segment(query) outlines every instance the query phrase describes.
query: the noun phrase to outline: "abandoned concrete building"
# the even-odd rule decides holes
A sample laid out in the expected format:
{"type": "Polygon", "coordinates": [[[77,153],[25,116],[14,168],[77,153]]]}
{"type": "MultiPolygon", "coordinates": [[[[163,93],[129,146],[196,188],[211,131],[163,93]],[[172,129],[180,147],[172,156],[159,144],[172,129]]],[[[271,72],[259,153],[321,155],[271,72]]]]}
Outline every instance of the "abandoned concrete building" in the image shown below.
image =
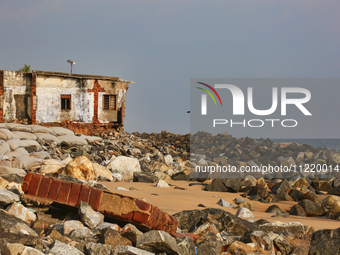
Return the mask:
{"type": "Polygon", "coordinates": [[[101,131],[109,129],[124,129],[125,105],[125,98],[131,81],[125,81],[117,77],[75,74],[55,72],[35,71],[28,73],[13,71],[0,70],[0,122],[26,122],[30,124],[41,124],[47,126],[64,126],[69,128],[76,132],[92,135],[101,131]]]}

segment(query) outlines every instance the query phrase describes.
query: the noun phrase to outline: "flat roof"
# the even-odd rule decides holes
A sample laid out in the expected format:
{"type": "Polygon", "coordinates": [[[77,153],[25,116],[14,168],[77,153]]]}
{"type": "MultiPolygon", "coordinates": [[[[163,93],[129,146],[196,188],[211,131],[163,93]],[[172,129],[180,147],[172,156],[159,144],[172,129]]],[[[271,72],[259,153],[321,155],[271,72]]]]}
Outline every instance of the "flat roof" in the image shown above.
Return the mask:
{"type": "Polygon", "coordinates": [[[33,74],[49,76],[55,76],[67,78],[74,78],[79,79],[83,78],[90,79],[109,80],[116,81],[120,80],[119,77],[104,76],[94,75],[79,74],[69,73],[55,72],[45,71],[33,70],[32,72],[33,74]]]}

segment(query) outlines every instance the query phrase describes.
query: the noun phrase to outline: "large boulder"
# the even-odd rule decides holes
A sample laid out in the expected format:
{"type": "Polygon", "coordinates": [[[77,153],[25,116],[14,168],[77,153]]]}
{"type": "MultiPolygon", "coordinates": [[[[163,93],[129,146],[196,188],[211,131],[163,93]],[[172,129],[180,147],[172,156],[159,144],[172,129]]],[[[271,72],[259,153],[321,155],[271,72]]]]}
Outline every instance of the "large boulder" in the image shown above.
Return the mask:
{"type": "Polygon", "coordinates": [[[274,239],[274,244],[281,253],[281,254],[285,255],[289,255],[294,250],[294,246],[288,242],[285,236],[281,235],[280,235],[274,239]]]}
{"type": "Polygon", "coordinates": [[[67,164],[66,169],[66,174],[82,180],[95,180],[97,179],[93,165],[93,164],[88,158],[84,156],[81,156],[74,159],[67,164]]]}
{"type": "Polygon", "coordinates": [[[10,214],[24,221],[29,224],[32,224],[36,219],[37,218],[35,214],[28,209],[22,205],[17,203],[14,203],[12,204],[6,208],[6,211],[10,214]]]}
{"type": "Polygon", "coordinates": [[[52,159],[46,159],[48,160],[43,160],[43,161],[40,168],[39,172],[42,174],[49,174],[60,173],[64,170],[65,166],[66,165],[62,162],[58,160],[52,159]]]}
{"type": "Polygon", "coordinates": [[[327,191],[327,192],[333,189],[331,183],[329,181],[325,180],[314,180],[312,183],[313,188],[320,191],[327,191]]]}
{"type": "Polygon", "coordinates": [[[336,219],[340,216],[340,197],[331,195],[332,196],[329,196],[322,201],[322,208],[325,210],[327,218],[336,219]]]}
{"type": "Polygon", "coordinates": [[[254,215],[252,213],[249,209],[244,207],[240,207],[236,213],[235,216],[239,217],[250,218],[254,218],[254,215]]]}
{"type": "Polygon", "coordinates": [[[101,234],[99,238],[99,240],[102,244],[111,245],[112,249],[114,249],[119,245],[128,245],[132,246],[132,242],[128,239],[122,236],[120,232],[116,231],[111,228],[106,228],[101,234]]]}
{"type": "Polygon", "coordinates": [[[197,254],[221,254],[222,250],[222,243],[215,234],[209,231],[206,231],[202,237],[196,240],[197,252],[197,254]]]}
{"type": "Polygon", "coordinates": [[[277,234],[281,234],[287,236],[293,234],[295,238],[305,239],[306,235],[304,227],[301,222],[292,222],[288,223],[266,223],[259,225],[258,229],[261,230],[265,232],[273,232],[277,234]]]}
{"type": "Polygon", "coordinates": [[[209,191],[230,192],[235,193],[239,191],[241,180],[240,178],[224,178],[220,179],[217,179],[213,180],[210,184],[205,187],[205,191],[209,191]]]}
{"type": "Polygon", "coordinates": [[[20,196],[12,192],[2,188],[0,188],[0,206],[2,206],[4,207],[15,202],[21,201],[20,200],[20,196]]]}
{"type": "Polygon", "coordinates": [[[321,216],[325,214],[325,212],[321,205],[321,204],[310,201],[312,200],[306,199],[304,199],[300,201],[299,204],[304,210],[307,216],[314,217],[316,217],[321,216]]]}
{"type": "Polygon", "coordinates": [[[196,226],[201,219],[202,218],[206,215],[206,212],[199,210],[186,210],[181,212],[180,212],[173,215],[178,222],[178,226],[179,228],[188,232],[190,232],[196,229],[196,226]]]}
{"type": "Polygon", "coordinates": [[[235,216],[232,214],[228,212],[224,212],[222,216],[220,217],[218,221],[222,224],[222,230],[224,230],[233,235],[242,236],[249,231],[253,231],[258,229],[258,225],[256,224],[235,216]]]}
{"type": "Polygon", "coordinates": [[[152,231],[146,232],[137,242],[137,248],[139,248],[150,252],[159,253],[165,253],[171,255],[179,255],[179,250],[180,250],[178,246],[175,238],[174,238],[169,234],[163,231],[153,230],[152,231]]]}
{"type": "Polygon", "coordinates": [[[181,237],[177,237],[176,239],[179,249],[180,254],[187,255],[193,255],[198,254],[195,251],[195,246],[193,242],[189,237],[185,236],[181,237]]]}
{"type": "Polygon", "coordinates": [[[280,194],[285,191],[291,188],[290,184],[289,183],[286,179],[283,179],[283,181],[274,185],[271,189],[272,192],[278,194],[280,194]]]}
{"type": "MultiPolygon", "coordinates": [[[[154,175],[150,173],[144,172],[134,172],[133,175],[133,182],[140,182],[149,183],[153,183],[157,182],[160,178],[159,178],[154,175]]],[[[161,172],[160,172],[160,173],[164,174],[161,172]]]]}
{"type": "Polygon", "coordinates": [[[123,156],[118,156],[110,162],[107,168],[113,172],[120,173],[123,177],[125,179],[133,179],[133,173],[136,172],[141,172],[140,164],[138,160],[139,159],[123,156]]]}
{"type": "Polygon", "coordinates": [[[7,232],[15,234],[19,234],[23,231],[28,234],[34,236],[38,236],[36,232],[28,226],[28,224],[22,220],[14,216],[3,210],[0,210],[0,232],[7,232]]]}
{"type": "Polygon", "coordinates": [[[340,196],[340,185],[334,188],[329,191],[328,192],[327,194],[331,195],[335,195],[340,196]]]}
{"type": "Polygon", "coordinates": [[[111,181],[113,180],[112,173],[110,170],[103,166],[96,163],[93,163],[94,171],[95,171],[95,175],[96,175],[98,179],[100,177],[98,176],[104,177],[104,179],[111,181]]]}
{"type": "Polygon", "coordinates": [[[133,246],[136,246],[138,240],[143,236],[143,232],[142,232],[136,228],[137,227],[132,224],[128,223],[123,227],[121,231],[122,233],[121,235],[126,238],[130,240],[131,241],[133,246]]]}
{"type": "Polygon", "coordinates": [[[325,229],[316,231],[313,235],[311,241],[309,254],[312,255],[324,255],[322,254],[333,255],[340,254],[340,228],[336,229],[325,229]]]}
{"type": "Polygon", "coordinates": [[[293,206],[292,207],[289,212],[290,215],[295,215],[299,216],[306,217],[306,214],[304,210],[300,205],[297,204],[293,206]]]}

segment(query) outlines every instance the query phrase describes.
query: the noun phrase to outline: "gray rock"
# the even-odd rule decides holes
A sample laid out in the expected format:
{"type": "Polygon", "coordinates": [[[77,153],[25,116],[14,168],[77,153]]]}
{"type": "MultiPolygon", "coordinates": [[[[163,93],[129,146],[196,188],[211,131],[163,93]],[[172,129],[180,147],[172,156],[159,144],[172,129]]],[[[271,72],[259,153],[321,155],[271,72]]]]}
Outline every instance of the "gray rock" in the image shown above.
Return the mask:
{"type": "Polygon", "coordinates": [[[128,189],[121,187],[117,187],[116,190],[129,191],[128,189]]]}
{"type": "Polygon", "coordinates": [[[90,205],[85,202],[81,201],[79,205],[78,213],[80,217],[80,221],[86,226],[91,227],[89,228],[94,228],[98,225],[102,223],[104,220],[104,215],[98,212],[94,211],[90,205]]]}
{"type": "Polygon", "coordinates": [[[9,255],[22,254],[22,252],[25,248],[25,246],[23,244],[19,243],[7,243],[2,246],[4,247],[1,247],[1,254],[9,255]]]}
{"type": "Polygon", "coordinates": [[[94,234],[86,227],[80,227],[82,228],[78,228],[71,231],[69,237],[73,240],[77,240],[82,239],[89,238],[93,237],[94,234]]]}
{"type": "Polygon", "coordinates": [[[66,244],[57,240],[56,240],[53,245],[51,249],[49,250],[48,254],[61,255],[83,255],[85,254],[76,248],[66,244]]]}
{"type": "Polygon", "coordinates": [[[283,235],[280,235],[274,239],[274,243],[277,248],[281,253],[283,255],[290,255],[294,248],[294,246],[289,243],[283,235]]]}
{"type": "Polygon", "coordinates": [[[141,172],[135,172],[133,175],[133,182],[140,182],[149,183],[153,183],[157,182],[159,178],[152,174],[153,173],[141,172]]]}
{"type": "Polygon", "coordinates": [[[204,235],[204,239],[196,245],[197,247],[197,254],[221,254],[222,250],[222,242],[218,240],[218,239],[215,234],[212,233],[208,231],[204,235]]]}
{"type": "Polygon", "coordinates": [[[286,190],[291,188],[290,184],[289,183],[286,179],[283,179],[283,181],[274,185],[271,189],[271,191],[277,194],[280,194],[286,190]]]}
{"type": "Polygon", "coordinates": [[[164,160],[165,164],[170,165],[172,162],[173,164],[173,159],[171,155],[167,154],[169,155],[164,156],[164,160]]]}
{"type": "Polygon", "coordinates": [[[84,226],[80,221],[74,220],[68,220],[70,221],[65,221],[63,225],[63,235],[68,236],[71,232],[72,230],[84,227],[84,226]]]}
{"type": "Polygon", "coordinates": [[[139,239],[143,236],[143,232],[142,232],[135,227],[135,226],[131,224],[127,224],[121,229],[122,233],[121,235],[125,238],[129,239],[132,243],[133,246],[137,246],[136,245],[139,239]]]}
{"type": "Polygon", "coordinates": [[[304,210],[307,216],[315,217],[324,215],[325,213],[324,209],[323,208],[320,203],[315,203],[308,199],[304,199],[300,201],[298,205],[300,205],[304,210]]]}
{"type": "Polygon", "coordinates": [[[302,239],[306,238],[306,235],[304,227],[301,222],[292,222],[288,223],[267,223],[259,225],[259,230],[261,230],[267,233],[269,232],[273,232],[277,234],[288,235],[293,234],[295,238],[299,238],[302,239]]]}
{"type": "Polygon", "coordinates": [[[252,213],[249,209],[244,207],[240,207],[236,213],[235,216],[239,217],[250,218],[254,218],[254,215],[252,213]]]}
{"type": "Polygon", "coordinates": [[[111,245],[112,249],[114,249],[119,245],[132,245],[132,242],[128,239],[122,236],[121,233],[110,228],[106,228],[101,234],[99,239],[100,243],[111,245]]]}
{"type": "Polygon", "coordinates": [[[190,238],[185,236],[186,237],[182,237],[176,238],[177,243],[179,247],[180,254],[183,255],[195,255],[195,246],[193,242],[190,238]]]}
{"type": "Polygon", "coordinates": [[[240,204],[245,202],[245,200],[241,198],[235,198],[234,201],[236,204],[240,204]]]}
{"type": "Polygon", "coordinates": [[[2,188],[0,188],[0,206],[6,207],[6,206],[15,202],[21,201],[20,200],[20,196],[14,193],[2,188]]]}
{"type": "Polygon", "coordinates": [[[115,254],[120,255],[155,255],[155,253],[153,253],[140,249],[131,246],[125,245],[117,245],[115,249],[115,254]]]}
{"type": "Polygon", "coordinates": [[[6,211],[16,217],[23,220],[24,221],[29,224],[33,223],[36,219],[36,217],[35,213],[32,212],[21,204],[17,203],[14,203],[12,204],[6,208],[6,211]]]}
{"type": "Polygon", "coordinates": [[[161,253],[165,252],[166,254],[173,255],[179,255],[179,248],[176,241],[172,236],[167,233],[163,231],[153,230],[150,231],[145,233],[144,233],[142,237],[138,241],[136,246],[141,249],[156,253],[161,253]]]}
{"type": "Polygon", "coordinates": [[[170,188],[169,184],[163,180],[158,180],[157,185],[156,183],[156,187],[165,188],[170,188]]]}
{"type": "Polygon", "coordinates": [[[173,215],[176,219],[178,222],[178,227],[182,230],[184,230],[188,232],[191,232],[196,229],[198,223],[206,214],[206,213],[200,210],[186,210],[188,211],[183,211],[175,214],[173,215]]]}
{"type": "Polygon", "coordinates": [[[246,233],[246,235],[242,237],[242,242],[245,243],[252,243],[259,246],[259,247],[263,247],[266,251],[267,250],[273,254],[275,253],[274,250],[273,240],[272,240],[271,236],[270,236],[263,231],[262,231],[256,230],[258,231],[254,231],[246,233]]]}
{"type": "Polygon", "coordinates": [[[21,229],[26,231],[30,234],[29,235],[35,236],[39,236],[38,235],[34,230],[29,227],[27,223],[20,219],[10,214],[5,211],[0,209],[0,232],[7,232],[15,234],[19,234],[19,232],[21,229]]]}
{"type": "Polygon", "coordinates": [[[235,210],[236,207],[228,202],[222,198],[217,202],[217,204],[222,206],[223,207],[234,208],[235,210]]]}
{"type": "Polygon", "coordinates": [[[138,160],[139,159],[123,156],[119,156],[109,162],[111,163],[106,167],[113,172],[115,172],[120,173],[123,177],[125,179],[133,179],[133,173],[136,172],[141,172],[140,164],[138,160]]]}
{"type": "Polygon", "coordinates": [[[111,228],[117,231],[118,231],[120,227],[117,224],[105,222],[103,222],[98,225],[96,227],[97,230],[101,231],[107,228],[111,228]]]}
{"type": "Polygon", "coordinates": [[[268,207],[265,212],[268,213],[274,213],[274,214],[278,213],[282,213],[283,211],[276,205],[272,205],[268,207]]]}
{"type": "Polygon", "coordinates": [[[112,248],[111,245],[107,245],[103,244],[90,242],[86,244],[86,248],[88,255],[110,255],[111,253],[112,248]]]}

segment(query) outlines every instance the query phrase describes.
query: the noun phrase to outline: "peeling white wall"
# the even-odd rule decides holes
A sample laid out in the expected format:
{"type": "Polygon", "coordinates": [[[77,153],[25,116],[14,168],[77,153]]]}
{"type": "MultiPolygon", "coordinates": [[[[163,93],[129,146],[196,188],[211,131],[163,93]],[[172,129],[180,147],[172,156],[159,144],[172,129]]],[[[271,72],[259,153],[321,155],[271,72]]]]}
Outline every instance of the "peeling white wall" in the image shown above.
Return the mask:
{"type": "MultiPolygon", "coordinates": [[[[16,118],[16,104],[14,94],[22,95],[31,94],[31,76],[30,74],[14,71],[4,71],[3,75],[4,79],[3,87],[4,85],[3,100],[3,120],[11,120],[16,118]]],[[[30,118],[32,113],[31,108],[27,108],[26,110],[30,118]]]]}
{"type": "MultiPolygon", "coordinates": [[[[48,123],[52,122],[73,121],[85,123],[92,123],[94,114],[94,92],[88,92],[89,89],[93,89],[95,79],[90,79],[70,78],[37,74],[36,87],[37,102],[36,120],[40,122],[48,123]],[[71,110],[61,110],[61,95],[71,95],[71,110]]],[[[32,77],[30,73],[24,73],[13,71],[4,71],[3,116],[4,120],[10,120],[16,118],[16,104],[14,95],[27,95],[27,105],[25,105],[27,113],[30,117],[32,116],[31,87],[32,77]]],[[[118,110],[121,108],[126,96],[127,86],[125,82],[108,80],[98,80],[99,85],[106,91],[98,93],[98,121],[102,123],[116,122],[118,117],[118,110]],[[117,103],[117,110],[103,110],[103,94],[116,95],[117,103]]]]}
{"type": "Polygon", "coordinates": [[[88,93],[86,86],[82,88],[79,79],[75,79],[50,76],[50,77],[40,75],[37,77],[36,88],[36,93],[38,97],[38,105],[36,115],[37,121],[44,122],[61,122],[65,120],[87,123],[92,123],[93,111],[94,93],[88,93]],[[61,110],[61,95],[65,94],[71,95],[71,110],[61,110]]]}
{"type": "Polygon", "coordinates": [[[98,102],[98,120],[102,123],[107,123],[111,121],[115,121],[115,123],[118,119],[118,111],[122,106],[123,101],[124,103],[126,92],[126,83],[121,82],[105,81],[98,81],[101,87],[105,89],[105,93],[99,93],[98,102]],[[117,110],[113,111],[113,110],[108,111],[103,109],[103,95],[105,94],[116,95],[117,105],[117,110]]]}

